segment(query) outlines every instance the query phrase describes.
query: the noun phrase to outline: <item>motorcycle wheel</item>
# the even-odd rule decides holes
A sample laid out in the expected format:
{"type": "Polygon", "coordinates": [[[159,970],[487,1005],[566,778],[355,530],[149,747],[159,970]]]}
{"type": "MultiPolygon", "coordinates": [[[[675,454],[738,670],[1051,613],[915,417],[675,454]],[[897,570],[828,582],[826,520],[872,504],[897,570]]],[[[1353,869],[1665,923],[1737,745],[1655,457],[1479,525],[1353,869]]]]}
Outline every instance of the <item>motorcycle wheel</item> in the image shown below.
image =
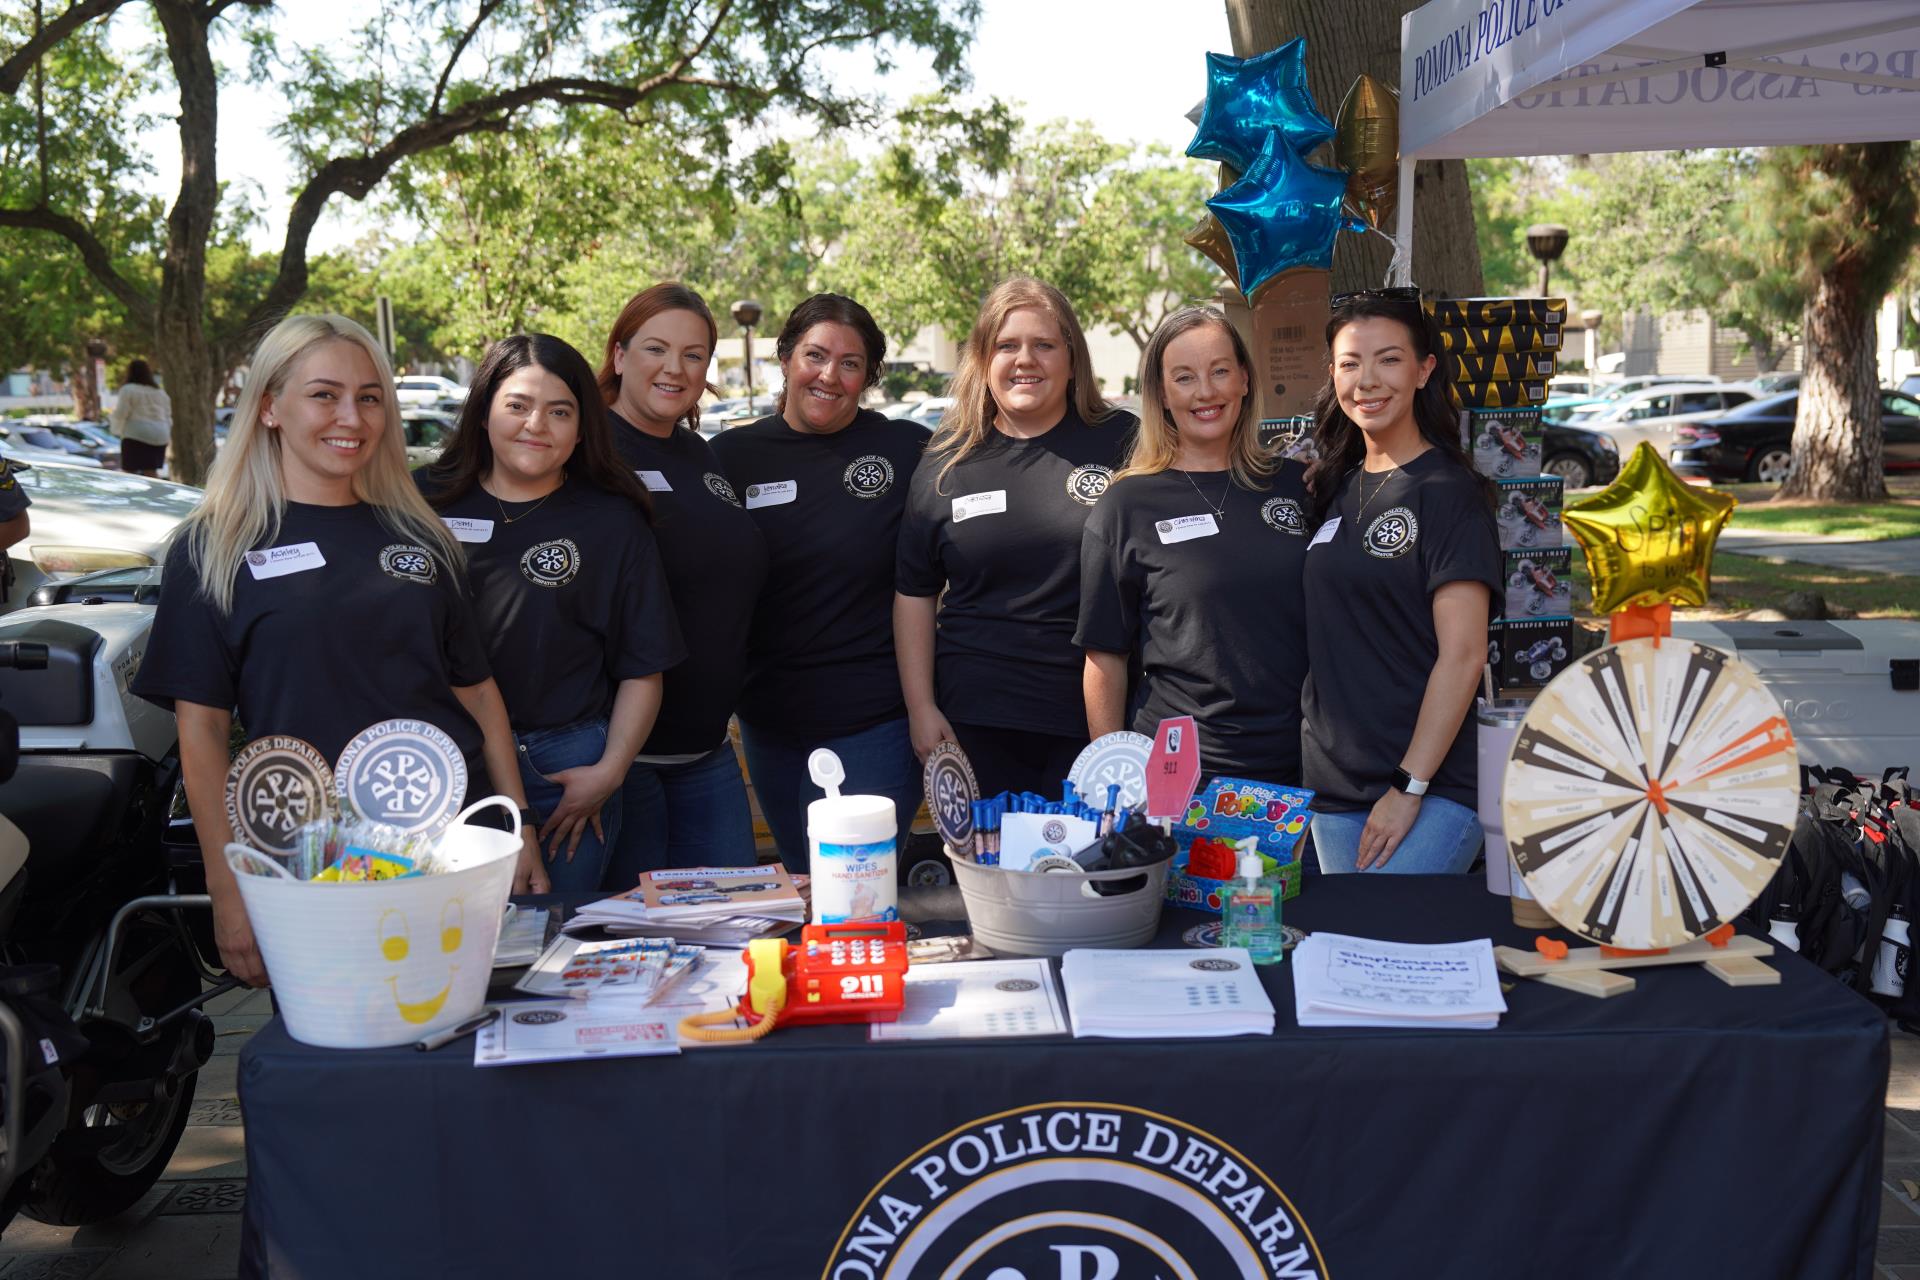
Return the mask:
{"type": "MultiPolygon", "coordinates": [[[[26,1200],[21,1209],[27,1216],[50,1225],[84,1225],[104,1221],[129,1209],[159,1181],[180,1141],[191,1112],[198,1072],[183,1077],[174,1092],[138,1102],[98,1104],[79,1108],[44,1159],[32,1172],[26,1200]]],[[[200,976],[190,957],[169,939],[160,941],[151,966],[135,980],[131,991],[142,1014],[153,1018],[170,1011],[200,992],[200,976]]],[[[192,1022],[182,1019],[163,1043],[169,1057],[178,1037],[190,1034],[192,1022]]]]}

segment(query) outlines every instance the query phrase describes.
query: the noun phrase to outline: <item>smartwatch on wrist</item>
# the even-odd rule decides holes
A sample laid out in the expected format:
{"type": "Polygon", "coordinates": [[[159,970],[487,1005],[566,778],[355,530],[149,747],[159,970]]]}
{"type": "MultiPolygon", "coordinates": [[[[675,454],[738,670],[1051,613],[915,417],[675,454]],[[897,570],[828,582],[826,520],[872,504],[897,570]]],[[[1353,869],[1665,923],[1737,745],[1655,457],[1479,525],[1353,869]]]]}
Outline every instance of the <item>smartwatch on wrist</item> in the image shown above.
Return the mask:
{"type": "Polygon", "coordinates": [[[531,829],[538,826],[534,811],[531,807],[521,806],[518,810],[518,816],[523,830],[531,829]]]}
{"type": "Polygon", "coordinates": [[[1404,768],[1397,767],[1393,772],[1391,786],[1413,797],[1421,797],[1427,792],[1430,780],[1413,778],[1404,768]]]}

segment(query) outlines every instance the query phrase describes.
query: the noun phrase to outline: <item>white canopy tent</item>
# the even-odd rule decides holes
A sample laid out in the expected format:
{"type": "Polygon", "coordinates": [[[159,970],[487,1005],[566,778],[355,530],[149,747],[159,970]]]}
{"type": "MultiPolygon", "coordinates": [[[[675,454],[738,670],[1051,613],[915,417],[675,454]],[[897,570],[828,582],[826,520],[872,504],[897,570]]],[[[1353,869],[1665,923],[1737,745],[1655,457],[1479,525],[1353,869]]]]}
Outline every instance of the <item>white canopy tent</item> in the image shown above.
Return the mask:
{"type": "Polygon", "coordinates": [[[1400,192],[1395,235],[1394,283],[1408,283],[1411,274],[1413,164],[1426,159],[1920,139],[1920,0],[1433,0],[1402,19],[1400,192]]]}

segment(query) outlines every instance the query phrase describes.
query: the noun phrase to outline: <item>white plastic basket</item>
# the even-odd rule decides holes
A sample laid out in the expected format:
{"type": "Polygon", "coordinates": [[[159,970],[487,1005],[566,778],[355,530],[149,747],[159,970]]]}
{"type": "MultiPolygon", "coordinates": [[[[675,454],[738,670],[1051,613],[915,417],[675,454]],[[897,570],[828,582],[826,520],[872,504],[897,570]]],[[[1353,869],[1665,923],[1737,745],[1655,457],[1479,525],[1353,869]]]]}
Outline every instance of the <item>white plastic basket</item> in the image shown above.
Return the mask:
{"type": "Polygon", "coordinates": [[[465,808],[441,837],[438,854],[449,869],[444,873],[384,881],[315,884],[294,879],[273,858],[233,842],[225,847],[289,1034],[305,1044],[334,1048],[371,1048],[409,1043],[474,1016],[484,1004],[495,949],[521,844],[517,805],[497,795],[465,808]],[[498,805],[512,814],[512,831],[469,825],[466,819],[483,808],[498,805]]]}
{"type": "Polygon", "coordinates": [[[1145,868],[1122,868],[1097,872],[1030,872],[976,864],[964,858],[951,857],[953,871],[965,903],[974,937],[997,954],[1021,956],[1058,956],[1073,948],[1128,948],[1146,945],[1158,930],[1169,863],[1164,860],[1145,868]],[[1139,885],[1107,897],[1094,891],[1093,883],[1125,884],[1137,880],[1139,885]]]}

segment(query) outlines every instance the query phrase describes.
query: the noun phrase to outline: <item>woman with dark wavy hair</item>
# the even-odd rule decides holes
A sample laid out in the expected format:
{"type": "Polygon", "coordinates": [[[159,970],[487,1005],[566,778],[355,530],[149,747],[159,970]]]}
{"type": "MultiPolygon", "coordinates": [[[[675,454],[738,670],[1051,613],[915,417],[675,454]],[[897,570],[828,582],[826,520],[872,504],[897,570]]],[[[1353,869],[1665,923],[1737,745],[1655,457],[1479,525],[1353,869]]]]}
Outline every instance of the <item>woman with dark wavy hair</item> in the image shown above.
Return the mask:
{"type": "Polygon", "coordinates": [[[547,334],[520,334],[493,343],[475,374],[454,441],[441,458],[414,478],[464,550],[479,627],[506,704],[523,781],[556,891],[598,890],[622,817],[619,793],[630,763],[652,727],[661,703],[662,672],[681,660],[684,650],[649,521],[646,490],[618,458],[594,373],[578,350],[547,334]]]}
{"type": "Polygon", "coordinates": [[[1503,579],[1490,484],[1473,470],[1437,369],[1437,337],[1413,290],[1388,290],[1338,298],[1326,330],[1331,374],[1315,408],[1318,459],[1308,471],[1317,524],[1303,578],[1309,670],[1303,696],[1305,783],[1316,791],[1313,838],[1322,871],[1462,872],[1480,849],[1474,734],[1464,726],[1486,657],[1488,627],[1503,579]]]}

